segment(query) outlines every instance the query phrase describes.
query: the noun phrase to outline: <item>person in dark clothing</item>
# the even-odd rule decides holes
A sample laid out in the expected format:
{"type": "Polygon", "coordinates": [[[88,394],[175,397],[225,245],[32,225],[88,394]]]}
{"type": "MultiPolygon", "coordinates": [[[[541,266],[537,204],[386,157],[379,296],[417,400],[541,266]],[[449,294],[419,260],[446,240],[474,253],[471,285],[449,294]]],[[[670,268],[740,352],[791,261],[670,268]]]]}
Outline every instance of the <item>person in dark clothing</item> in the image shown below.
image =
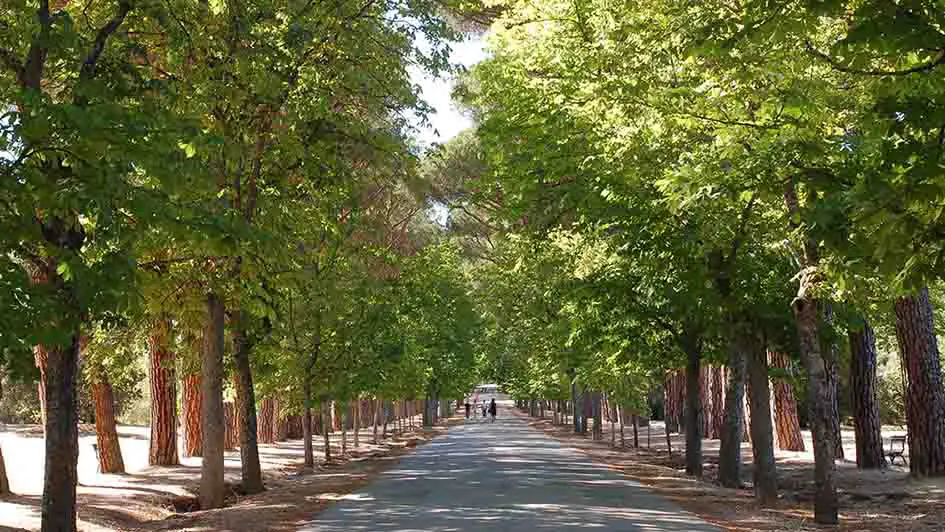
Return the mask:
{"type": "Polygon", "coordinates": [[[493,398],[490,403],[489,407],[488,408],[491,419],[494,423],[497,413],[497,406],[494,398],[493,398]]]}
{"type": "Polygon", "coordinates": [[[468,420],[470,416],[471,406],[467,399],[465,403],[465,416],[468,420]]]}

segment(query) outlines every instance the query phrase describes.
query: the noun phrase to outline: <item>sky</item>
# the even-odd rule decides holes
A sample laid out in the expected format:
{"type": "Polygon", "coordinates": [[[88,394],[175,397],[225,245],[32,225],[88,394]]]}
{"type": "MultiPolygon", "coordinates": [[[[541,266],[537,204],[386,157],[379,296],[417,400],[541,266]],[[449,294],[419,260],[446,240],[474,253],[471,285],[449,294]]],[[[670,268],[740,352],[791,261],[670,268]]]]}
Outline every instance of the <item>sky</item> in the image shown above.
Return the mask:
{"type": "MultiPolygon", "coordinates": [[[[429,124],[423,127],[417,119],[415,123],[419,130],[417,137],[422,144],[427,146],[433,143],[444,143],[472,125],[470,119],[462,114],[453,104],[450,97],[455,82],[450,76],[435,78],[417,68],[410,68],[411,80],[421,88],[421,96],[436,111],[428,116],[429,124]]],[[[451,45],[450,62],[464,66],[468,68],[485,58],[484,44],[480,36],[474,36],[469,40],[451,45]]]]}

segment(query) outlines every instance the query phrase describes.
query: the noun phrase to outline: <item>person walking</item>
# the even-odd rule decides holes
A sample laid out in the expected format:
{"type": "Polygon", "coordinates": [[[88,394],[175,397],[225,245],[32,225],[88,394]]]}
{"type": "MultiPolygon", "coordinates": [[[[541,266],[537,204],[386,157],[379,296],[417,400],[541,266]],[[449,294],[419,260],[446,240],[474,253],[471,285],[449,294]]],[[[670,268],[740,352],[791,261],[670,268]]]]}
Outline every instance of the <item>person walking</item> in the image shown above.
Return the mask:
{"type": "Polygon", "coordinates": [[[470,416],[471,406],[468,400],[466,400],[465,405],[465,419],[469,419],[470,416]]]}
{"type": "Polygon", "coordinates": [[[497,406],[494,398],[493,398],[490,403],[488,409],[489,413],[491,417],[491,421],[494,422],[496,418],[497,412],[497,406]]]}

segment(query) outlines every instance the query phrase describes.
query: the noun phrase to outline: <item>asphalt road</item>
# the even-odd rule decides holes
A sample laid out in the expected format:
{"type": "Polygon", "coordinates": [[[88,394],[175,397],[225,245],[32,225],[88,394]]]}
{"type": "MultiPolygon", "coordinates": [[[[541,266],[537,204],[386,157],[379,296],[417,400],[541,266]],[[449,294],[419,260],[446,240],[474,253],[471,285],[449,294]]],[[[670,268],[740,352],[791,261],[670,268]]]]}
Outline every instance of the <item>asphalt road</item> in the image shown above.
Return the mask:
{"type": "Polygon", "coordinates": [[[350,495],[324,511],[301,529],[308,532],[375,531],[418,532],[572,530],[586,528],[603,531],[678,532],[721,532],[717,528],[679,509],[676,505],[617,473],[592,462],[576,451],[561,446],[557,441],[530,427],[505,411],[494,424],[477,420],[455,428],[402,459],[396,467],[387,471],[360,491],[350,495]]]}

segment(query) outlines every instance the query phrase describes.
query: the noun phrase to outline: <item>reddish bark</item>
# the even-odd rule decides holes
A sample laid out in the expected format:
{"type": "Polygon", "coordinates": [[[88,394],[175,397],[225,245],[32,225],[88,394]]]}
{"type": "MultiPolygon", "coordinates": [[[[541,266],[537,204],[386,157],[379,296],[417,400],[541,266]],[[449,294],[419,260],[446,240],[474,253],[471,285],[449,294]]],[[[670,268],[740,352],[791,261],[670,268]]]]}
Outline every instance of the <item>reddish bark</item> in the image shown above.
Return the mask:
{"type": "Polygon", "coordinates": [[[874,331],[866,320],[862,320],[861,327],[857,329],[852,328],[847,332],[850,348],[850,378],[851,400],[855,432],[856,456],[857,466],[862,469],[883,468],[886,464],[882,443],[881,426],[876,390],[876,380],[877,356],[874,331]]]}
{"type": "Polygon", "coordinates": [[[274,421],[273,432],[274,441],[286,441],[288,433],[288,418],[283,411],[282,406],[280,401],[276,400],[274,402],[274,413],[273,417],[274,421]]]}
{"type": "Polygon", "coordinates": [[[149,459],[149,465],[179,465],[177,444],[176,385],[173,353],[169,347],[169,331],[170,325],[167,320],[160,319],[153,329],[150,338],[151,412],[151,429],[149,459]]]}
{"type": "Polygon", "coordinates": [[[238,417],[236,416],[235,407],[233,402],[224,402],[224,417],[225,429],[224,448],[227,450],[235,450],[239,445],[239,426],[238,417]]]}
{"type": "Polygon", "coordinates": [[[902,364],[906,375],[906,406],[910,472],[917,476],[933,475],[938,476],[945,475],[945,398],[943,394],[940,359],[934,327],[934,318],[927,288],[923,288],[918,295],[898,298],[895,303],[896,332],[902,364]]]}
{"type": "Polygon", "coordinates": [[[119,443],[119,439],[116,426],[113,389],[105,376],[101,375],[98,381],[91,386],[95,410],[96,439],[98,451],[99,471],[103,473],[124,473],[125,469],[119,443]]]}
{"type": "Polygon", "coordinates": [[[275,406],[273,398],[267,398],[262,401],[259,412],[259,417],[257,429],[257,439],[258,443],[270,444],[274,442],[274,420],[275,406]]]}
{"type": "Polygon", "coordinates": [[[711,389],[711,408],[706,416],[710,419],[709,430],[707,437],[711,439],[720,439],[724,420],[724,372],[722,366],[713,366],[710,373],[711,389]]]}
{"type": "MultiPolygon", "coordinates": [[[[776,438],[779,449],[803,452],[805,448],[798,416],[797,403],[792,384],[783,379],[775,379],[773,385],[773,396],[776,438]]],[[[791,362],[787,354],[769,351],[769,364],[773,367],[785,371],[791,371],[791,362]]]]}
{"type": "Polygon", "coordinates": [[[183,418],[184,438],[183,455],[190,457],[197,457],[201,456],[202,445],[201,424],[202,395],[201,390],[201,378],[199,374],[192,374],[185,377],[183,383],[183,418]]]}
{"type": "Polygon", "coordinates": [[[34,347],[34,358],[35,366],[39,369],[40,377],[37,385],[40,404],[41,422],[45,428],[47,415],[46,392],[46,370],[48,362],[48,356],[45,346],[38,345],[34,347]]]}

